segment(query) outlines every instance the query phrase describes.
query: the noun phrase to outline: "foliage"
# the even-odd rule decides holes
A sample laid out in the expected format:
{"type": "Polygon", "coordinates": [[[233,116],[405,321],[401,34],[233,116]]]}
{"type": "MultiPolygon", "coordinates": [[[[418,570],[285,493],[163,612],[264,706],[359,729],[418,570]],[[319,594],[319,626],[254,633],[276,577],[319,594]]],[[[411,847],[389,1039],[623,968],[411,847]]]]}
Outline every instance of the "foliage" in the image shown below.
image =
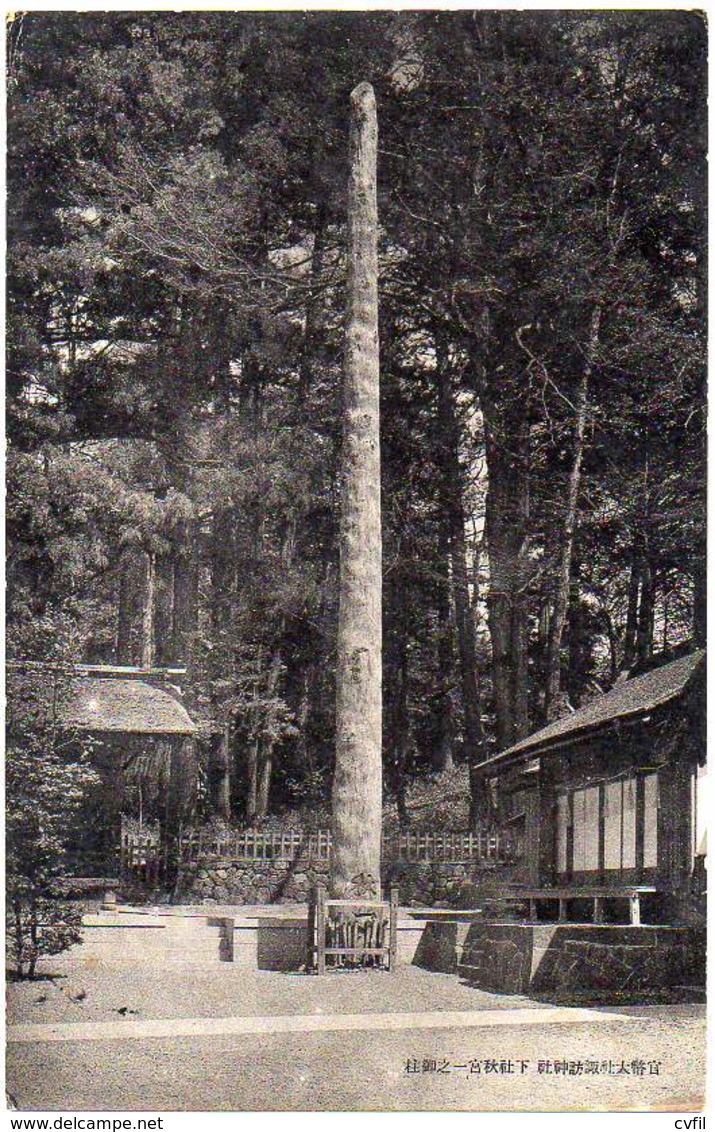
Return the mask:
{"type": "Polygon", "coordinates": [[[8,681],[8,718],[6,752],[6,903],[8,922],[7,942],[18,976],[33,975],[38,958],[43,954],[54,954],[79,941],[81,916],[58,898],[57,882],[66,868],[68,846],[74,834],[74,824],[88,789],[96,782],[96,773],[89,764],[89,745],[61,724],[62,705],[70,691],[70,679],[62,674],[68,662],[67,644],[58,641],[58,625],[54,625],[56,658],[54,669],[32,670],[12,669],[8,681]]]}
{"type": "Polygon", "coordinates": [[[56,955],[82,942],[82,911],[77,905],[50,898],[37,897],[33,890],[23,892],[14,886],[6,908],[6,936],[8,957],[18,978],[34,976],[37,962],[44,956],[56,955]]]}
{"type": "Polygon", "coordinates": [[[464,663],[478,669],[483,745],[490,749],[543,720],[548,638],[563,545],[565,503],[574,450],[574,408],[595,308],[602,316],[589,390],[571,569],[571,597],[559,656],[561,684],[572,706],[610,686],[620,672],[688,641],[702,622],[704,562],[705,33],[700,15],[684,12],[444,12],[392,13],[28,13],[13,22],[9,35],[8,459],[9,633],[16,655],[42,656],[41,618],[62,618],[88,660],[139,662],[142,635],[153,629],[155,661],[187,664],[190,707],[211,735],[226,729],[233,815],[327,793],[333,760],[340,373],[344,301],[347,98],[357,81],[370,80],[378,95],[384,580],[384,770],[393,797],[451,757],[475,761],[464,663]],[[149,575],[154,578],[154,624],[142,615],[149,575]],[[456,582],[466,570],[468,615],[456,582]]]}

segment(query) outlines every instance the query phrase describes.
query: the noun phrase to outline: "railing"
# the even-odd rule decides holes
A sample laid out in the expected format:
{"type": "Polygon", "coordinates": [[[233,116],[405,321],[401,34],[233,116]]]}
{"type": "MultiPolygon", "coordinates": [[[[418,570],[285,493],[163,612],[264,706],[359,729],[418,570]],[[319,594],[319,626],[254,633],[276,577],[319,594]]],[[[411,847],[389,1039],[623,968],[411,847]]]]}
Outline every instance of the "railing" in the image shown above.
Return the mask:
{"type": "Polygon", "coordinates": [[[316,861],[328,861],[330,853],[330,834],[326,831],[316,831],[316,833],[244,831],[223,835],[200,830],[183,833],[179,839],[179,857],[183,863],[209,858],[225,858],[237,860],[293,860],[299,857],[316,861]]]}
{"type": "MultiPolygon", "coordinates": [[[[307,861],[329,861],[332,835],[323,829],[312,833],[290,832],[242,831],[223,834],[201,830],[183,832],[179,839],[179,859],[183,864],[208,859],[258,860],[293,860],[299,857],[307,861]]],[[[488,863],[493,864],[508,863],[517,859],[520,851],[516,836],[510,831],[480,831],[472,833],[402,833],[385,836],[383,843],[383,859],[388,862],[488,863]]]]}
{"type": "Polygon", "coordinates": [[[510,831],[480,831],[461,833],[443,832],[412,833],[408,832],[396,834],[386,838],[383,847],[383,856],[391,861],[461,863],[483,862],[496,864],[514,861],[518,857],[519,847],[515,834],[510,831]]]}

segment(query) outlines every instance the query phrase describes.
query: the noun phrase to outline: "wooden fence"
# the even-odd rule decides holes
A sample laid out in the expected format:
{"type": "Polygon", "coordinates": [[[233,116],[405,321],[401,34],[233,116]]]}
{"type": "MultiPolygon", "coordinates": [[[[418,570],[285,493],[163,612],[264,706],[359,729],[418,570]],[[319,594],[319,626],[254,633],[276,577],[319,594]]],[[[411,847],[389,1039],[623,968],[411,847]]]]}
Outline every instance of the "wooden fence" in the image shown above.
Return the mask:
{"type": "MultiPolygon", "coordinates": [[[[323,830],[312,833],[290,832],[243,831],[222,835],[200,830],[183,832],[179,840],[179,859],[183,864],[208,859],[258,860],[293,860],[300,857],[307,861],[328,861],[330,857],[331,835],[323,830]]],[[[518,855],[519,847],[512,833],[481,831],[472,833],[402,833],[385,836],[383,843],[383,859],[389,863],[401,862],[486,863],[495,864],[512,862],[518,855]]]]}
{"type": "Polygon", "coordinates": [[[326,830],[313,833],[288,832],[242,831],[221,835],[201,830],[183,832],[179,839],[179,859],[184,863],[210,858],[220,858],[238,860],[293,860],[298,857],[314,861],[328,861],[330,854],[330,834],[326,830]]]}
{"type": "MultiPolygon", "coordinates": [[[[171,856],[175,866],[188,865],[198,862],[228,860],[283,861],[326,862],[330,860],[331,837],[327,830],[311,832],[236,831],[224,834],[199,829],[186,831],[181,834],[171,856]]],[[[413,863],[478,864],[496,865],[511,863],[519,859],[522,849],[512,832],[506,831],[480,831],[476,832],[403,832],[386,836],[383,841],[382,854],[384,864],[413,863]]],[[[166,853],[158,832],[123,829],[120,856],[122,878],[155,887],[167,878],[166,853]]]]}
{"type": "Polygon", "coordinates": [[[509,831],[482,831],[475,832],[452,832],[400,833],[386,838],[383,848],[383,856],[392,862],[497,863],[507,863],[516,859],[519,849],[515,836],[509,831]]]}

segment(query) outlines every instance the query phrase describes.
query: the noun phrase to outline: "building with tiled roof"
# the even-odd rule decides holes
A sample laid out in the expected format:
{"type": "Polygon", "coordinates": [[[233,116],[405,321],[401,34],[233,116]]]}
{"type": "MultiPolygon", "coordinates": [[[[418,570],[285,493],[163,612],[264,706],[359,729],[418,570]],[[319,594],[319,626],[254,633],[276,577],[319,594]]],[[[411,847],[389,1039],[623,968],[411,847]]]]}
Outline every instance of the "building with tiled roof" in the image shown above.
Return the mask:
{"type": "Polygon", "coordinates": [[[689,917],[697,903],[704,875],[706,758],[705,741],[705,652],[697,651],[618,684],[613,689],[577,711],[542,728],[474,768],[492,805],[492,819],[511,831],[520,846],[520,863],[515,879],[526,885],[564,887],[578,894],[578,888],[644,886],[646,912],[662,921],[689,917]]]}

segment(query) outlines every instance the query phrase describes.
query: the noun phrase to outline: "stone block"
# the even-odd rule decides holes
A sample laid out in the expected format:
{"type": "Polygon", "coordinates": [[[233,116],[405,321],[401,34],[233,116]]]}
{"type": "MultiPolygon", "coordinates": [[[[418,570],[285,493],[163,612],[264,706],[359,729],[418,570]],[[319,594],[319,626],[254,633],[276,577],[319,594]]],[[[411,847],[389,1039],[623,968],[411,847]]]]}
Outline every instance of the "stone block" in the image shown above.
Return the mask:
{"type": "Polygon", "coordinates": [[[414,963],[432,970],[456,972],[483,989],[503,993],[570,993],[647,992],[689,983],[702,974],[704,959],[703,935],[692,929],[619,926],[543,924],[539,925],[496,923],[473,919],[469,921],[427,921],[414,956],[414,963]]]}
{"type": "Polygon", "coordinates": [[[257,965],[259,969],[279,971],[298,971],[306,965],[309,938],[307,918],[303,920],[276,916],[276,917],[258,917],[257,940],[257,965]]]}
{"type": "Polygon", "coordinates": [[[459,925],[455,922],[428,922],[425,926],[422,935],[416,948],[413,963],[428,970],[450,973],[456,973],[458,963],[457,950],[459,925]]]}

